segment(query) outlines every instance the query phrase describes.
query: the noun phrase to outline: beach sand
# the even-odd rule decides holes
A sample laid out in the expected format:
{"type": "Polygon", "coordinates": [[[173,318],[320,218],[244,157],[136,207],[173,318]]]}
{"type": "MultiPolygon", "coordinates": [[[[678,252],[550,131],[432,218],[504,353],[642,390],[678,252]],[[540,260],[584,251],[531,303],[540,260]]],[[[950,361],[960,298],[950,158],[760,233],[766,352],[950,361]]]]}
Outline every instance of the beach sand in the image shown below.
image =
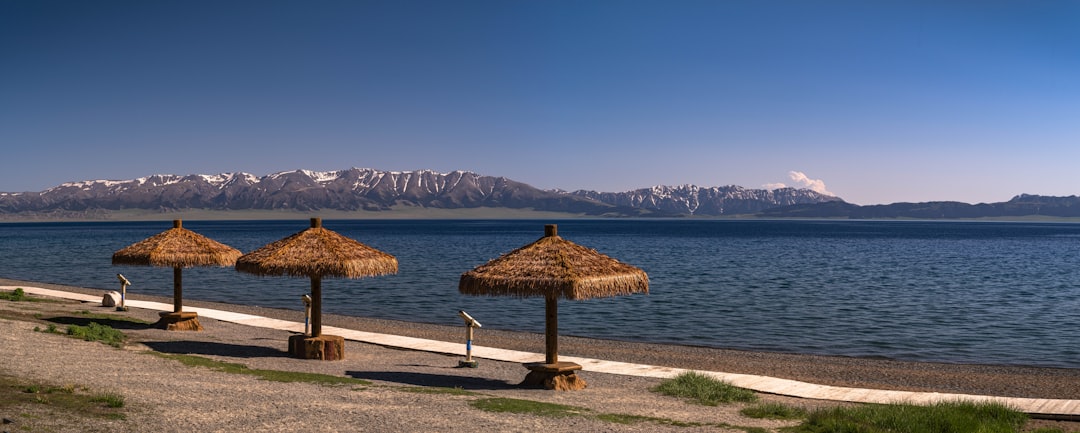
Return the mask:
{"type": "MultiPolygon", "coordinates": [[[[68,384],[125,395],[127,420],[80,419],[76,425],[66,425],[60,416],[21,419],[17,414],[0,413],[17,423],[64,431],[422,431],[727,431],[716,424],[774,429],[792,422],[749,419],[737,413],[743,405],[701,406],[649,392],[660,380],[590,372],[582,373],[590,387],[575,393],[517,388],[526,371],[520,364],[481,360],[479,369],[455,368],[460,357],[388,348],[347,341],[345,361],[324,362],[292,359],[285,352],[288,332],[202,319],[205,332],[171,332],[145,327],[122,329],[133,341],[125,350],[34,331],[56,317],[77,320],[80,311],[125,315],[155,321],[157,312],[135,309],[121,314],[94,303],[17,303],[0,300],[0,332],[4,336],[0,374],[60,386],[68,384]],[[377,385],[364,387],[327,387],[302,383],[278,383],[182,365],[178,362],[145,355],[148,350],[204,356],[260,369],[314,372],[370,380],[377,385]],[[480,411],[469,406],[472,401],[489,397],[517,398],[577,406],[599,413],[615,413],[709,424],[696,427],[674,427],[656,423],[616,424],[587,417],[551,418],[480,411]],[[460,388],[478,395],[416,393],[402,388],[414,386],[460,388]]],[[[818,356],[623,342],[560,336],[560,354],[691,369],[756,374],[838,386],[1041,398],[1080,399],[1080,369],[903,362],[890,360],[818,356]]],[[[324,325],[455,342],[462,341],[462,327],[455,327],[324,314],[324,325]]],[[[474,344],[542,353],[545,345],[541,334],[478,329],[474,344]]],[[[303,312],[186,300],[186,304],[303,322],[303,312]]],[[[0,279],[0,285],[24,285],[98,295],[104,290],[0,279]]],[[[763,394],[763,399],[810,408],[839,404],[763,394]]],[[[1037,421],[1069,431],[1080,431],[1080,423],[1037,421]]],[[[131,298],[171,303],[171,298],[130,294],[131,298]]]]}

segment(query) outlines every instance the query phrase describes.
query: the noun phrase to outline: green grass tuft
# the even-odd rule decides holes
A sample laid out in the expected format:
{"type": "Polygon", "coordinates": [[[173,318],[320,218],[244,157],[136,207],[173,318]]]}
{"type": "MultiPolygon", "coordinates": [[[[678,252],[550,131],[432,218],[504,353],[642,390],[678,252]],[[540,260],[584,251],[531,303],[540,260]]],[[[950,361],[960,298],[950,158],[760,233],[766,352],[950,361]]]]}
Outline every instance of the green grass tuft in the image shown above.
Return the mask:
{"type": "Polygon", "coordinates": [[[460,388],[438,387],[416,386],[403,386],[394,388],[403,391],[424,394],[440,394],[447,395],[470,396],[475,396],[480,394],[460,388]]]}
{"type": "Polygon", "coordinates": [[[702,423],[677,421],[671,419],[637,415],[604,413],[595,415],[593,418],[603,421],[620,424],[624,424],[628,425],[642,423],[646,422],[679,427],[697,427],[707,425],[702,423]]]}
{"type": "MultiPolygon", "coordinates": [[[[72,419],[102,417],[113,419],[125,419],[124,415],[117,410],[123,406],[123,396],[116,394],[87,395],[85,388],[70,384],[62,386],[46,385],[0,374],[0,413],[10,413],[21,405],[32,403],[48,406],[50,411],[56,416],[68,417],[72,419]]],[[[21,431],[26,431],[25,425],[21,431]]]]}
{"type": "Polygon", "coordinates": [[[25,301],[29,299],[22,288],[17,288],[11,292],[0,292],[0,299],[17,302],[20,301],[25,301]]]}
{"type": "Polygon", "coordinates": [[[743,415],[751,418],[764,419],[789,420],[800,419],[806,417],[807,413],[804,409],[777,403],[764,403],[744,408],[739,412],[743,415]]]}
{"type": "Polygon", "coordinates": [[[67,335],[87,341],[98,341],[114,347],[121,347],[126,339],[126,336],[121,332],[109,326],[99,324],[96,322],[90,322],[88,326],[71,325],[67,329],[67,335]]]}
{"type": "Polygon", "coordinates": [[[178,361],[187,366],[207,368],[226,373],[252,375],[264,380],[282,382],[300,382],[317,384],[326,386],[347,385],[371,385],[370,381],[359,379],[322,374],[312,373],[271,370],[251,369],[242,364],[222,362],[199,356],[174,354],[167,354],[156,352],[150,352],[155,356],[178,361]]]}
{"type": "Polygon", "coordinates": [[[80,317],[92,320],[123,322],[128,322],[143,325],[149,325],[155,323],[148,321],[131,317],[113,314],[101,313],[96,313],[86,310],[76,312],[80,317]]]}
{"type": "Polygon", "coordinates": [[[124,407],[125,403],[125,399],[122,395],[115,393],[105,393],[92,398],[91,401],[97,402],[101,402],[105,403],[108,407],[113,408],[119,408],[124,407]]]}
{"type": "Polygon", "coordinates": [[[38,297],[28,296],[22,288],[17,288],[10,292],[4,291],[0,291],[0,300],[4,300],[16,302],[52,303],[63,302],[58,300],[38,297]]]}
{"type": "Polygon", "coordinates": [[[588,409],[558,404],[525,400],[506,398],[486,398],[473,401],[469,404],[478,409],[490,412],[503,413],[528,414],[539,416],[560,418],[564,417],[579,416],[589,412],[588,409]]]}
{"type": "Polygon", "coordinates": [[[41,329],[40,327],[35,326],[34,331],[36,332],[40,332],[56,334],[61,334],[57,328],[58,327],[54,324],[48,324],[46,328],[45,329],[41,329]]]}
{"type": "Polygon", "coordinates": [[[706,424],[694,422],[687,422],[664,418],[628,414],[606,413],[596,413],[586,408],[536,401],[506,398],[484,398],[470,402],[471,407],[490,412],[521,414],[557,418],[562,418],[578,416],[605,422],[630,425],[641,423],[652,423],[680,427],[696,427],[712,425],[719,427],[745,430],[749,432],[754,429],[723,424],[706,424]]]}
{"type": "Polygon", "coordinates": [[[645,422],[652,422],[654,418],[645,416],[624,414],[614,414],[604,413],[596,416],[597,419],[618,424],[627,424],[627,425],[645,422]]]}
{"type": "Polygon", "coordinates": [[[926,432],[943,433],[1017,433],[1028,417],[1024,414],[1010,409],[1000,404],[988,403],[950,402],[952,403],[940,403],[930,406],[902,405],[866,405],[818,410],[810,413],[804,423],[789,430],[794,433],[854,432],[863,433],[922,433],[926,432]]]}
{"type": "Polygon", "coordinates": [[[686,372],[666,381],[650,390],[666,395],[684,398],[701,405],[716,406],[721,403],[742,402],[757,402],[757,395],[746,389],[736,387],[725,382],[697,372],[686,372]]]}

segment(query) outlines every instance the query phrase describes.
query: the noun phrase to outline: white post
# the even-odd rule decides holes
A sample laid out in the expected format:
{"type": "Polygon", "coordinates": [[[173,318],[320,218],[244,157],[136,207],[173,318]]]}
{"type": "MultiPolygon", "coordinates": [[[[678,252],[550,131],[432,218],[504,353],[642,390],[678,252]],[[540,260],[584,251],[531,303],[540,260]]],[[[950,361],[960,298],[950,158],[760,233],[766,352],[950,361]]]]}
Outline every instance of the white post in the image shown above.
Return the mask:
{"type": "Polygon", "coordinates": [[[472,359],[471,353],[472,351],[472,344],[474,328],[482,327],[482,325],[464,311],[459,311],[458,315],[464,319],[466,327],[466,359],[458,363],[459,367],[478,368],[478,362],[472,359]]]}
{"type": "Polygon", "coordinates": [[[312,299],[309,295],[305,295],[301,296],[305,306],[305,328],[304,335],[310,335],[310,320],[312,304],[312,299]]]}
{"type": "Polygon", "coordinates": [[[128,311],[125,304],[126,296],[126,287],[132,283],[122,275],[118,273],[117,277],[121,284],[121,299],[120,304],[117,308],[117,311],[128,311]]]}

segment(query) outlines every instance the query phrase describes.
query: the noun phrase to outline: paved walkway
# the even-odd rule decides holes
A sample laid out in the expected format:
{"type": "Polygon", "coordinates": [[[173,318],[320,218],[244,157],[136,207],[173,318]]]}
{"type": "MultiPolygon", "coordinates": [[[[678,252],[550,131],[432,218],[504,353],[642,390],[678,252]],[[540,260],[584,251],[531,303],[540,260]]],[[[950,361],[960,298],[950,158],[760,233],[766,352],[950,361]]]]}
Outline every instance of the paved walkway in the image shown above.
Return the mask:
{"type": "MultiPolygon", "coordinates": [[[[980,402],[997,402],[1038,417],[1080,420],[1080,400],[1020,398],[959,394],[864,389],[829,386],[763,376],[717,372],[696,371],[728,382],[736,386],[766,393],[804,398],[863,403],[901,403],[928,404],[961,400],[980,402]]],[[[324,334],[339,335],[350,340],[392,347],[455,355],[463,354],[463,344],[367,332],[341,328],[324,326],[324,334]]],[[[584,371],[661,378],[670,378],[690,370],[567,356],[560,356],[560,361],[570,361],[582,365],[584,371]]],[[[300,333],[304,331],[304,323],[294,322],[207,308],[185,307],[185,311],[196,312],[202,317],[246,325],[283,330],[300,333]]],[[[473,356],[477,358],[520,363],[545,361],[542,354],[478,346],[473,346],[473,356]]],[[[19,286],[29,294],[100,303],[104,294],[98,296],[33,287],[19,286]]],[[[124,304],[129,307],[161,311],[172,311],[172,304],[127,299],[124,304]]],[[[17,286],[0,286],[0,290],[13,291],[17,286]]]]}

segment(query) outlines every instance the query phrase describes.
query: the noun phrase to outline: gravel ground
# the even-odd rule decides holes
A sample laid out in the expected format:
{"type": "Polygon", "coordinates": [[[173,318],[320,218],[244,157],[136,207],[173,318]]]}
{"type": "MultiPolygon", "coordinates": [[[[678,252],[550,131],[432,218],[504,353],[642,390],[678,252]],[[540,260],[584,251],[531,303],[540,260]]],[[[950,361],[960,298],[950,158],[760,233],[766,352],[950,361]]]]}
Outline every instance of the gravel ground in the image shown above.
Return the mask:
{"type": "MultiPolygon", "coordinates": [[[[8,431],[315,431],[368,431],[391,432],[436,431],[741,431],[718,426],[762,427],[772,431],[791,422],[750,419],[737,414],[744,405],[699,406],[648,391],[660,380],[589,372],[581,373],[590,386],[581,392],[557,392],[516,387],[527,371],[520,364],[481,360],[479,369],[456,369],[458,357],[346,342],[346,360],[328,362],[292,359],[285,352],[289,333],[200,318],[205,332],[170,332],[146,326],[130,326],[123,330],[132,340],[123,350],[32,330],[60,320],[77,321],[79,311],[125,315],[153,322],[157,312],[135,309],[121,314],[95,303],[33,303],[0,301],[0,374],[56,386],[75,385],[97,393],[112,392],[125,396],[125,421],[51,414],[46,407],[1,407],[0,415],[14,422],[8,431]],[[584,407],[595,413],[616,413],[707,424],[695,427],[677,427],[651,422],[619,424],[584,416],[561,418],[486,412],[471,407],[470,402],[489,397],[507,397],[584,407]],[[176,361],[148,355],[147,351],[198,355],[260,369],[314,372],[370,380],[373,385],[329,387],[305,383],[270,382],[247,376],[184,366],[176,361]],[[460,388],[474,394],[420,393],[411,391],[414,386],[460,388]]],[[[1080,370],[1001,366],[915,363],[884,360],[752,352],[561,337],[560,354],[696,369],[766,375],[831,385],[1049,398],[1080,399],[1080,370]]],[[[324,315],[325,325],[450,341],[461,341],[462,328],[404,322],[324,315]]],[[[485,329],[478,331],[476,344],[542,353],[544,341],[541,335],[485,329]]],[[[302,321],[302,312],[192,301],[185,304],[302,321]]],[[[762,400],[812,408],[838,404],[762,394],[762,400]]],[[[23,285],[98,294],[99,290],[0,279],[0,285],[23,285]]],[[[1080,423],[1040,422],[1034,423],[1080,432],[1080,423]]],[[[136,296],[131,298],[171,303],[171,298],[136,296]]]]}

